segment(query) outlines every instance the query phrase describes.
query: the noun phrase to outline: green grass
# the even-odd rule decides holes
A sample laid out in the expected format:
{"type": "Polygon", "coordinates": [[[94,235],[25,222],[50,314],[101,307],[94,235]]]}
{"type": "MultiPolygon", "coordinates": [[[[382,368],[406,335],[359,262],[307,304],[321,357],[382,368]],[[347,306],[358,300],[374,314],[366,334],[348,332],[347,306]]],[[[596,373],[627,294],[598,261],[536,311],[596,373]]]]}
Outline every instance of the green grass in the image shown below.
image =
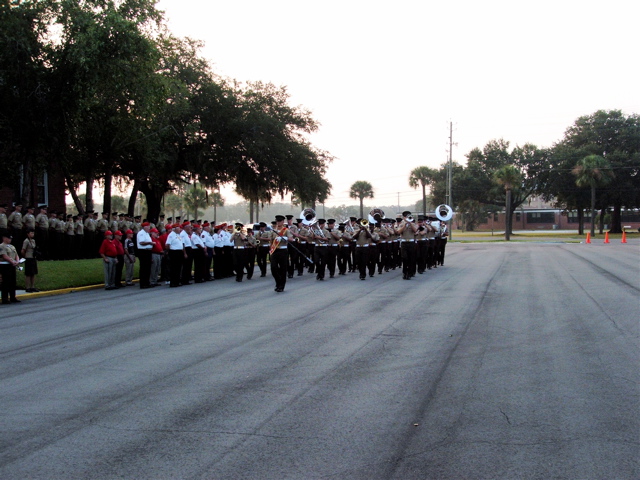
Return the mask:
{"type": "MultiPolygon", "coordinates": [[[[35,285],[40,291],[68,288],[74,288],[92,285],[104,285],[103,261],[100,257],[96,259],[57,261],[38,261],[38,268],[39,272],[36,278],[35,285]]],[[[17,289],[24,289],[24,270],[17,272],[17,289]]],[[[138,278],[139,262],[135,262],[134,278],[138,278]]]]}

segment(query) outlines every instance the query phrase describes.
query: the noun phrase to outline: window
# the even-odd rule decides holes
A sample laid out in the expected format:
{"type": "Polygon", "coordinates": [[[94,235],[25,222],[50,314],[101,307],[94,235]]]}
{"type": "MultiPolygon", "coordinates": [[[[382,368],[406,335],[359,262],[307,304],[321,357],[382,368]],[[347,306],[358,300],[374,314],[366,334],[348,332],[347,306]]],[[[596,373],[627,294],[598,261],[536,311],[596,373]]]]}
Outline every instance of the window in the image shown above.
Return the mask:
{"type": "Polygon", "coordinates": [[[554,212],[527,212],[527,223],[533,224],[540,223],[551,223],[551,224],[555,223],[555,216],[554,212]]]}
{"type": "Polygon", "coordinates": [[[38,176],[37,181],[36,192],[36,199],[38,206],[44,205],[48,204],[48,176],[46,171],[38,176]]]}

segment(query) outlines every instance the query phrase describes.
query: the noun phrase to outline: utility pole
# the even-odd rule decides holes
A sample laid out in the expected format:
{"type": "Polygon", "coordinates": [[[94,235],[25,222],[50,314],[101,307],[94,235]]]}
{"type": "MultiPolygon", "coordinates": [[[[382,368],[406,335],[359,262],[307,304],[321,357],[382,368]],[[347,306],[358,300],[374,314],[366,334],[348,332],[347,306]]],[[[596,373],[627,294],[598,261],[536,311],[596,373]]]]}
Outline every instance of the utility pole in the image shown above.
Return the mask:
{"type": "MultiPolygon", "coordinates": [[[[448,188],[447,186],[448,194],[448,200],[447,204],[453,209],[452,191],[452,173],[453,175],[452,166],[452,150],[453,146],[452,131],[452,123],[450,120],[450,126],[449,149],[449,158],[448,181],[448,188]]],[[[453,224],[453,216],[450,223],[449,234],[449,239],[452,240],[453,224]]]]}

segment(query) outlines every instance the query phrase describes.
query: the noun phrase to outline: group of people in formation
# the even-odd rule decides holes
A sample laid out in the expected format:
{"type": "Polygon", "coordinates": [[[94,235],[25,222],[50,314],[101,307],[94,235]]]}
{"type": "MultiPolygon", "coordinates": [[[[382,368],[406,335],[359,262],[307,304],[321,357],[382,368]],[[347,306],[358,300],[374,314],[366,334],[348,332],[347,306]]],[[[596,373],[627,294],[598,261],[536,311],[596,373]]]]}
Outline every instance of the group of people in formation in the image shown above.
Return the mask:
{"type": "MultiPolygon", "coordinates": [[[[42,260],[65,260],[89,258],[97,258],[99,249],[105,237],[107,230],[111,232],[132,230],[135,235],[142,229],[142,216],[130,216],[124,213],[112,212],[104,212],[100,213],[89,210],[83,215],[74,215],[49,210],[47,205],[40,205],[37,209],[29,205],[24,213],[22,204],[16,204],[11,213],[7,212],[8,208],[7,204],[0,204],[0,235],[6,232],[12,236],[12,244],[19,251],[29,230],[34,230],[34,239],[38,246],[38,258],[42,260]]],[[[164,214],[158,223],[158,228],[162,228],[164,221],[164,214]]]]}
{"type": "Polygon", "coordinates": [[[158,228],[148,222],[143,222],[137,235],[131,229],[124,231],[107,231],[99,252],[104,262],[105,288],[110,290],[133,284],[134,265],[138,257],[140,264],[140,288],[152,288],[164,284],[174,288],[233,276],[237,282],[252,279],[257,265],[261,277],[267,276],[267,267],[270,262],[276,292],[284,291],[287,280],[295,275],[302,276],[306,270],[322,282],[328,272],[329,278],[357,271],[361,280],[402,267],[403,278],[407,280],[432,268],[443,265],[448,233],[446,223],[432,217],[418,216],[415,221],[407,210],[398,219],[371,218],[372,221],[350,217],[346,222],[337,224],[335,220],[308,218],[294,219],[293,215],[277,215],[270,229],[264,221],[249,227],[240,223],[212,225],[208,222],[193,222],[167,223],[158,228]],[[126,278],[122,284],[123,270],[126,278]]]}
{"type": "Polygon", "coordinates": [[[164,284],[174,288],[233,276],[237,282],[252,278],[257,264],[261,278],[266,276],[269,261],[277,292],[284,291],[287,279],[303,275],[305,270],[320,280],[357,271],[361,280],[401,267],[404,280],[443,264],[448,234],[446,222],[434,217],[419,215],[415,220],[408,210],[394,218],[385,218],[381,210],[375,208],[366,220],[353,217],[339,224],[333,219],[316,219],[314,210],[306,209],[297,220],[293,215],[277,215],[270,228],[263,222],[245,227],[242,223],[213,225],[208,222],[181,221],[180,217],[164,219],[162,214],[157,224],[121,214],[102,212],[102,218],[90,211],[83,217],[69,216],[67,223],[54,212],[48,213],[45,205],[35,217],[31,206],[22,216],[19,204],[8,218],[5,205],[0,205],[0,231],[3,235],[1,267],[11,266],[14,282],[3,282],[3,304],[7,285],[7,304],[15,300],[15,267],[20,259],[18,250],[29,260],[28,291],[35,291],[34,276],[37,272],[36,256],[46,259],[85,258],[102,257],[104,264],[105,289],[110,290],[133,285],[135,262],[139,261],[140,288],[146,289],[164,284]]]}

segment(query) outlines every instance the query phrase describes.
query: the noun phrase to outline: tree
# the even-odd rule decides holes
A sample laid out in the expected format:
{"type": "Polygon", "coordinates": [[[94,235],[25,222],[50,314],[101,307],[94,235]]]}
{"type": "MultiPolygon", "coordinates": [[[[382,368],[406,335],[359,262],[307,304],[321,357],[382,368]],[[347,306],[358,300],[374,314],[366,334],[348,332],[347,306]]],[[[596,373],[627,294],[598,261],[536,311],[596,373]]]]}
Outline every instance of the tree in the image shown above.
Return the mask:
{"type": "Polygon", "coordinates": [[[610,232],[619,234],[622,230],[621,219],[622,207],[631,208],[636,208],[640,206],[640,118],[639,114],[624,115],[620,110],[600,110],[592,114],[578,118],[571,127],[566,130],[562,144],[581,152],[580,158],[587,155],[599,155],[607,160],[616,176],[615,185],[603,188],[600,194],[600,201],[603,206],[613,206],[610,232]]]}
{"type": "Polygon", "coordinates": [[[176,212],[180,212],[180,216],[182,216],[183,206],[183,197],[180,195],[178,195],[171,193],[166,195],[164,200],[165,202],[165,207],[166,211],[171,211],[171,216],[174,220],[176,216],[176,212]]]}
{"type": "Polygon", "coordinates": [[[591,193],[591,236],[595,235],[596,188],[610,183],[614,176],[609,162],[599,155],[588,155],[579,161],[571,172],[576,176],[576,184],[580,187],[590,187],[591,193]]]}
{"type": "Polygon", "coordinates": [[[522,179],[522,175],[518,168],[512,165],[506,165],[496,170],[493,176],[495,183],[503,187],[506,193],[506,217],[505,240],[509,242],[512,229],[512,190],[520,185],[522,179]]]}
{"type": "Polygon", "coordinates": [[[189,211],[193,212],[193,220],[197,220],[202,212],[200,208],[206,209],[209,204],[209,198],[208,194],[206,190],[201,188],[194,184],[193,188],[188,189],[183,199],[184,203],[189,211]]]}
{"type": "Polygon", "coordinates": [[[45,2],[29,1],[4,1],[0,2],[0,187],[8,186],[21,191],[21,201],[26,204],[31,202],[31,187],[33,177],[45,170],[51,161],[53,131],[58,123],[57,110],[53,108],[50,73],[47,67],[46,49],[40,40],[46,35],[48,26],[45,2]]]}
{"type": "Polygon", "coordinates": [[[436,182],[437,174],[436,170],[425,166],[417,167],[411,171],[409,178],[409,186],[415,189],[420,185],[422,188],[422,213],[426,216],[427,208],[427,202],[426,187],[436,182]]]}
{"type": "Polygon", "coordinates": [[[360,205],[360,217],[364,219],[364,207],[363,202],[364,198],[374,198],[374,193],[372,185],[366,181],[356,181],[351,185],[349,193],[350,198],[359,199],[360,205]]]}

